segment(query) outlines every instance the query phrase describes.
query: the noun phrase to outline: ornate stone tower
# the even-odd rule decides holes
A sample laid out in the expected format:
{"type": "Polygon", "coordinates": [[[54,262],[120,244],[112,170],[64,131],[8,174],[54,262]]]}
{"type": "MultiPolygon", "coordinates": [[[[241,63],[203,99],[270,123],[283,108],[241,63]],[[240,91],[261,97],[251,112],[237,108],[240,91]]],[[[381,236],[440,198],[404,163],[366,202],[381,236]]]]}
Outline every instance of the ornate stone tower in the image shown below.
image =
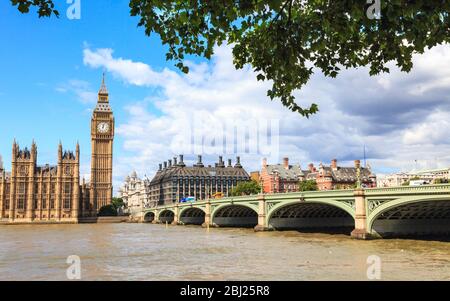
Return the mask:
{"type": "Polygon", "coordinates": [[[99,209],[104,206],[112,203],[112,177],[113,155],[114,125],[114,119],[112,110],[109,103],[109,97],[105,82],[104,74],[102,82],[98,95],[98,101],[91,120],[91,145],[92,149],[91,166],[90,201],[89,215],[96,215],[99,209]]]}

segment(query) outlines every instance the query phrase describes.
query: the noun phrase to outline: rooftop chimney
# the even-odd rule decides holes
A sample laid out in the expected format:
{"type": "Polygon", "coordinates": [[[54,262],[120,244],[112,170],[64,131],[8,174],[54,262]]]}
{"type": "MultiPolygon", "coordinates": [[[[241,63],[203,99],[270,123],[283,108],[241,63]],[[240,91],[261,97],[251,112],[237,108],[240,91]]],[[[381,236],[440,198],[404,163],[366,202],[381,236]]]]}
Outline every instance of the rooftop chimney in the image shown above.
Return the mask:
{"type": "Polygon", "coordinates": [[[310,172],[314,172],[315,170],[314,164],[313,163],[309,163],[311,164],[308,164],[308,168],[310,172]]]}
{"type": "Polygon", "coordinates": [[[262,166],[263,168],[267,167],[267,158],[263,158],[262,161],[262,166]]]}
{"type": "Polygon", "coordinates": [[[183,161],[183,158],[184,156],[180,154],[179,156],[180,162],[179,161],[179,166],[184,167],[185,165],[183,161]]]}
{"type": "Polygon", "coordinates": [[[159,171],[163,170],[162,169],[162,164],[159,164],[159,171]]]}
{"type": "Polygon", "coordinates": [[[219,160],[218,167],[225,167],[223,160],[223,157],[221,156],[219,156],[219,160]]]}
{"type": "Polygon", "coordinates": [[[360,164],[361,166],[360,161],[361,160],[356,160],[354,161],[355,165],[355,168],[358,168],[356,169],[360,168],[360,164]]]}
{"type": "Polygon", "coordinates": [[[168,161],[168,167],[170,168],[172,165],[172,161],[170,158],[168,161]]]}
{"type": "Polygon", "coordinates": [[[163,164],[164,165],[164,169],[168,168],[167,167],[167,162],[165,160],[163,164]]]}
{"type": "Polygon", "coordinates": [[[333,170],[337,170],[337,159],[333,159],[332,161],[331,159],[331,167],[333,170]]]}
{"type": "Polygon", "coordinates": [[[239,168],[243,167],[242,166],[240,162],[240,156],[237,156],[236,158],[236,162],[235,167],[239,168]]]}
{"type": "Polygon", "coordinates": [[[287,171],[289,168],[289,158],[285,157],[283,160],[283,166],[287,171]]]}
{"type": "Polygon", "coordinates": [[[193,166],[198,167],[204,167],[203,163],[202,162],[202,156],[200,155],[198,155],[198,162],[193,166]]]}
{"type": "Polygon", "coordinates": [[[177,165],[177,157],[173,157],[173,161],[174,163],[172,164],[177,165]]]}
{"type": "Polygon", "coordinates": [[[228,159],[228,167],[232,167],[232,160],[230,159],[228,159]]]}

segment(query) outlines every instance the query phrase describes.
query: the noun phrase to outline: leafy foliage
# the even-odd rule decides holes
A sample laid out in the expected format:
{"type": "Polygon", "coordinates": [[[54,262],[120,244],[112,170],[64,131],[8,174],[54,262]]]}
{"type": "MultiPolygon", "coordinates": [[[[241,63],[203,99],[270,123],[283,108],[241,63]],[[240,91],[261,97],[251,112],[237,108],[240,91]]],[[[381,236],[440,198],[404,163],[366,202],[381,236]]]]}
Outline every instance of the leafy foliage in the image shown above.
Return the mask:
{"type": "Polygon", "coordinates": [[[118,214],[116,208],[111,204],[107,205],[106,205],[102,207],[101,207],[98,213],[98,216],[117,216],[118,214]]]}
{"type": "Polygon", "coordinates": [[[122,198],[118,198],[114,197],[112,199],[112,204],[116,210],[117,210],[122,207],[125,206],[124,202],[122,198]]]}
{"type": "Polygon", "coordinates": [[[389,71],[385,64],[390,61],[395,61],[402,71],[410,71],[412,67],[412,56],[414,52],[422,53],[425,49],[450,40],[449,23],[450,0],[423,0],[419,1],[401,0],[381,1],[381,19],[369,19],[365,14],[370,5],[360,0],[307,0],[303,1],[289,0],[224,0],[220,1],[182,0],[130,0],[131,16],[140,16],[139,26],[144,26],[147,36],[153,32],[159,34],[163,43],[169,46],[167,59],[176,60],[176,64],[182,71],[187,72],[188,68],[182,64],[185,55],[198,55],[209,59],[213,53],[213,47],[226,42],[233,46],[234,64],[236,68],[242,68],[249,63],[257,74],[257,80],[270,80],[274,83],[267,95],[272,99],[279,98],[284,106],[307,117],[319,110],[315,103],[305,109],[296,103],[293,92],[307,83],[313,73],[314,67],[320,70],[327,76],[336,77],[342,68],[353,68],[361,66],[369,66],[371,75],[389,71]]]}
{"type": "MultiPolygon", "coordinates": [[[[258,80],[268,80],[272,82],[272,86],[267,95],[272,99],[279,99],[284,106],[307,117],[319,111],[315,102],[306,107],[297,103],[293,94],[295,90],[302,88],[309,80],[315,69],[320,70],[325,76],[336,77],[343,68],[355,68],[368,65],[371,76],[388,71],[387,62],[394,61],[402,71],[409,72],[412,67],[412,54],[423,53],[425,49],[450,41],[450,0],[399,0],[381,1],[381,19],[369,19],[366,14],[371,4],[358,0],[223,0],[219,1],[197,0],[129,0],[130,14],[139,17],[138,25],[144,27],[147,35],[154,33],[159,35],[163,44],[168,46],[166,60],[174,60],[177,67],[185,73],[189,72],[189,68],[183,64],[186,55],[195,55],[211,59],[215,45],[227,43],[233,46],[234,66],[239,69],[248,64],[252,66],[258,80]]],[[[54,5],[51,0],[39,0],[29,1],[11,0],[23,12],[28,12],[30,4],[38,6],[40,16],[50,16],[54,5]]]]}
{"type": "Polygon", "coordinates": [[[318,188],[317,184],[315,180],[307,180],[303,181],[300,181],[299,184],[299,190],[302,191],[317,191],[318,189],[318,188]]]}
{"type": "Polygon", "coordinates": [[[39,17],[49,17],[53,14],[57,17],[59,16],[59,12],[55,9],[54,4],[52,0],[11,0],[11,2],[13,6],[17,6],[18,10],[22,13],[28,13],[30,9],[30,6],[34,6],[37,7],[38,11],[37,12],[39,17]]]}
{"type": "Polygon", "coordinates": [[[261,192],[261,188],[259,184],[254,180],[250,181],[237,183],[239,184],[231,191],[231,195],[233,196],[252,195],[257,194],[261,192]]]}

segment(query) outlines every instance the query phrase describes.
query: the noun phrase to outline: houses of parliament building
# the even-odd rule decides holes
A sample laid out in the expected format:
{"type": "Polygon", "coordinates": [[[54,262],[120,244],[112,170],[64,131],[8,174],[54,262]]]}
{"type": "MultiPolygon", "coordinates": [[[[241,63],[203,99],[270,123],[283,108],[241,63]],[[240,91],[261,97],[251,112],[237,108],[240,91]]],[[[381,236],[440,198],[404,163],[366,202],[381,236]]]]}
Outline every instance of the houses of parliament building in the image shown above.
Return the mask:
{"type": "Polygon", "coordinates": [[[60,142],[57,153],[57,165],[53,166],[48,165],[38,166],[37,161],[38,150],[34,140],[30,148],[21,148],[15,140],[12,147],[12,161],[11,172],[6,172],[0,164],[0,222],[5,223],[75,223],[92,220],[96,217],[99,209],[103,206],[110,204],[112,200],[112,173],[114,126],[114,119],[112,110],[109,103],[109,95],[103,78],[98,95],[98,100],[91,119],[91,173],[90,182],[80,181],[80,149],[77,142],[75,151],[64,151],[60,142]]]}

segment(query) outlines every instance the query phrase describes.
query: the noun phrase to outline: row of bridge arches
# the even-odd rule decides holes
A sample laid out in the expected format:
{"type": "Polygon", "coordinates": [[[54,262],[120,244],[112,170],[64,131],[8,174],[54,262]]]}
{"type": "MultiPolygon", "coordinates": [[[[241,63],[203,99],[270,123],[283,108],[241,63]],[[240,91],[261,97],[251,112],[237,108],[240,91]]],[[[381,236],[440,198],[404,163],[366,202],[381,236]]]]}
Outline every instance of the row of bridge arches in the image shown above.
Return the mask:
{"type": "MultiPolygon", "coordinates": [[[[417,201],[395,206],[378,213],[368,221],[368,230],[383,237],[414,234],[450,234],[450,200],[434,200],[430,201],[417,201]]],[[[349,211],[337,206],[321,203],[305,202],[290,204],[273,209],[267,217],[268,227],[275,230],[290,230],[294,229],[308,231],[350,233],[354,228],[355,221],[353,215],[349,211]]],[[[230,204],[215,210],[212,215],[212,225],[222,227],[255,227],[258,223],[258,215],[255,209],[248,206],[236,204],[230,204]]],[[[180,211],[179,222],[185,224],[202,225],[205,220],[205,213],[201,208],[191,207],[180,211]]],[[[167,209],[159,212],[159,221],[163,223],[172,223],[176,217],[172,210],[167,209]]],[[[145,222],[151,222],[155,220],[155,215],[152,211],[145,215],[145,222]]]]}

